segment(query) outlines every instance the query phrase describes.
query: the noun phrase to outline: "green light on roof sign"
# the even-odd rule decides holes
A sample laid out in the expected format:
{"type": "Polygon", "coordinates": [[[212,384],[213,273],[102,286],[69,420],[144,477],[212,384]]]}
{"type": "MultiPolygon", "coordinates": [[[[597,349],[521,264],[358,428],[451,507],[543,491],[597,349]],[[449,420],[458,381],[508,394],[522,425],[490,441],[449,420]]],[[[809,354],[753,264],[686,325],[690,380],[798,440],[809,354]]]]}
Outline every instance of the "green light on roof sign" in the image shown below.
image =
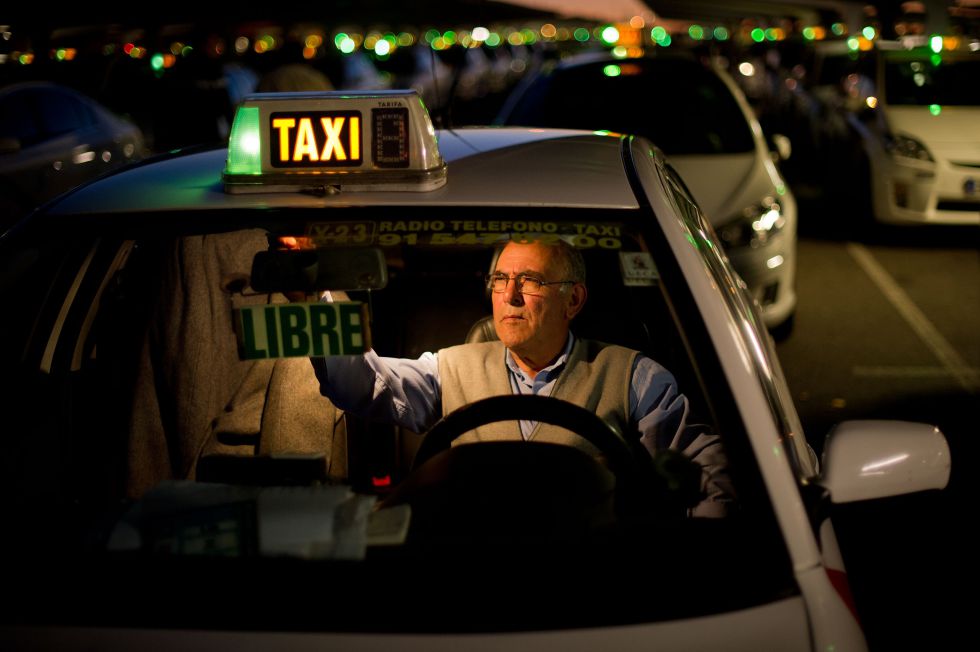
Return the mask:
{"type": "Polygon", "coordinates": [[[256,175],[261,173],[261,153],[259,107],[242,107],[238,109],[230,135],[226,173],[236,175],[256,175]]]}

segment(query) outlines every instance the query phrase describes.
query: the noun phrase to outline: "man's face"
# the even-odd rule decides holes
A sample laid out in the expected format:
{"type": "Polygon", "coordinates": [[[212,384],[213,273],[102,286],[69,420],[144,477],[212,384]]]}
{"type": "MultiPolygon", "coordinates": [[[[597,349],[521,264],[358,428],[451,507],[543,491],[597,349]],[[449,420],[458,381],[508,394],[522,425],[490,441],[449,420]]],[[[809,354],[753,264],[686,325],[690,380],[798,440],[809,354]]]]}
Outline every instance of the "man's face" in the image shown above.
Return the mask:
{"type": "MultiPolygon", "coordinates": [[[[497,335],[504,344],[519,356],[538,362],[546,363],[557,354],[565,343],[571,319],[579,310],[584,302],[585,286],[545,285],[534,295],[525,295],[518,291],[514,281],[510,281],[502,293],[492,292],[494,319],[497,335]]],[[[555,247],[539,244],[521,244],[512,242],[507,245],[498,258],[495,273],[513,277],[522,273],[548,282],[567,280],[555,247]]]]}

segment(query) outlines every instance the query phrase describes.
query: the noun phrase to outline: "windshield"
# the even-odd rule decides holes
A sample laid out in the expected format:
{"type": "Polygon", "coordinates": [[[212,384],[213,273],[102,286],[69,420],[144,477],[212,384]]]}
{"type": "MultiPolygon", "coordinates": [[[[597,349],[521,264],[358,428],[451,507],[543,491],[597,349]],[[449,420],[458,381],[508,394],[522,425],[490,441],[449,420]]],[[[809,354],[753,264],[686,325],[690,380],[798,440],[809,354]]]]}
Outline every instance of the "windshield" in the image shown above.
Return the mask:
{"type": "Polygon", "coordinates": [[[948,55],[944,56],[936,54],[931,57],[890,54],[885,63],[885,87],[887,102],[892,105],[928,106],[934,104],[945,106],[980,106],[980,87],[976,81],[980,76],[980,57],[962,58],[948,55]]]}
{"type": "MultiPolygon", "coordinates": [[[[41,621],[69,616],[86,624],[362,631],[513,631],[648,622],[747,608],[796,591],[788,558],[729,391],[677,278],[681,276],[649,228],[654,218],[639,211],[387,207],[328,213],[293,211],[222,217],[192,213],[124,219],[74,216],[27,230],[0,250],[5,304],[19,307],[1,326],[8,450],[3,459],[3,491],[14,504],[19,537],[4,544],[82,587],[139,576],[142,581],[76,613],[83,600],[73,588],[45,607],[41,621]],[[687,490],[701,491],[701,479],[676,459],[654,458],[678,486],[645,485],[622,464],[622,450],[602,442],[595,457],[573,447],[494,441],[436,450],[420,468],[425,433],[433,421],[412,416],[428,409],[411,391],[391,403],[402,420],[362,411],[340,394],[385,398],[389,386],[330,377],[365,357],[355,347],[372,348],[378,356],[418,361],[437,353],[444,402],[468,403],[467,393],[483,369],[464,358],[448,367],[456,344],[494,341],[493,287],[509,297],[518,277],[529,304],[573,279],[500,261],[509,243],[552,242],[570,243],[583,257],[589,298],[571,325],[576,341],[616,344],[647,356],[669,372],[685,396],[686,436],[719,435],[732,460],[733,510],[727,517],[698,517],[687,490]],[[317,327],[323,352],[353,353],[325,371],[313,363],[317,327]],[[554,608],[516,610],[498,596],[505,589],[554,608]],[[644,600],[618,588],[625,580],[643,588],[644,600]],[[261,613],[239,609],[245,591],[261,613]],[[696,564],[673,563],[680,550],[696,564]],[[413,597],[420,586],[428,586],[425,601],[413,597]]],[[[580,399],[570,396],[557,411],[564,429],[581,436],[591,426],[573,410],[580,399]]],[[[623,379],[595,396],[632,400],[623,379]]],[[[549,407],[511,415],[514,423],[550,418],[549,407]]]]}
{"type": "Polygon", "coordinates": [[[748,122],[730,91],[716,74],[693,61],[671,60],[626,59],[566,67],[559,67],[535,80],[520,98],[505,121],[513,125],[602,130],[646,136],[668,155],[745,153],[755,148],[748,122]]]}

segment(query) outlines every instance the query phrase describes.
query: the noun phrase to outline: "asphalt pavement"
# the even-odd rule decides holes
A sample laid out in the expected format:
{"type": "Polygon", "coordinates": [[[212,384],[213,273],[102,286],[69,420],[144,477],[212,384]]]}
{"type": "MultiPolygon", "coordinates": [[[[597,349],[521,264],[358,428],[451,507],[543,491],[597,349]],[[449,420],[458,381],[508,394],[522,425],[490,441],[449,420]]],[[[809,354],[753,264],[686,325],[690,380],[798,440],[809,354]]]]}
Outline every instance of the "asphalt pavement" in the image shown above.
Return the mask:
{"type": "Polygon", "coordinates": [[[972,558],[971,460],[976,459],[980,400],[980,229],[974,227],[884,228],[827,203],[801,202],[798,277],[799,304],[793,332],[776,346],[809,441],[819,453],[832,425],[846,419],[897,419],[935,424],[946,436],[951,449],[952,477],[946,490],[835,507],[832,514],[861,619],[872,650],[959,649],[972,628],[968,608],[977,577],[972,558]]]}

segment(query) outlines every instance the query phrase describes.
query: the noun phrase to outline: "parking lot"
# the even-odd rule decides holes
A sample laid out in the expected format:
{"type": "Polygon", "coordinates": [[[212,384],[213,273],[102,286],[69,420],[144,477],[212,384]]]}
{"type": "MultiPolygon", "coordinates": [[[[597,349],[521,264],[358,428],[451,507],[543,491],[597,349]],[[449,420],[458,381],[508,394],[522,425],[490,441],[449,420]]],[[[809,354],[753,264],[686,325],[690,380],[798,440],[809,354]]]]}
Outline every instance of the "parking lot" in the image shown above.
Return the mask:
{"type": "Polygon", "coordinates": [[[877,502],[873,505],[839,507],[835,522],[840,537],[853,555],[846,560],[851,581],[873,649],[952,646],[966,630],[965,603],[957,597],[971,585],[969,524],[963,517],[971,510],[969,461],[978,454],[976,421],[980,379],[980,231],[971,228],[874,230],[858,233],[846,227],[849,216],[830,212],[826,206],[802,203],[798,282],[800,300],[794,332],[776,346],[810,442],[818,451],[828,430],[841,420],[859,418],[903,419],[937,424],[948,438],[954,463],[950,486],[943,492],[877,502]]]}

